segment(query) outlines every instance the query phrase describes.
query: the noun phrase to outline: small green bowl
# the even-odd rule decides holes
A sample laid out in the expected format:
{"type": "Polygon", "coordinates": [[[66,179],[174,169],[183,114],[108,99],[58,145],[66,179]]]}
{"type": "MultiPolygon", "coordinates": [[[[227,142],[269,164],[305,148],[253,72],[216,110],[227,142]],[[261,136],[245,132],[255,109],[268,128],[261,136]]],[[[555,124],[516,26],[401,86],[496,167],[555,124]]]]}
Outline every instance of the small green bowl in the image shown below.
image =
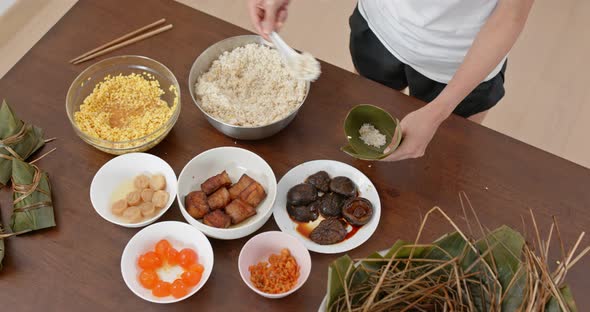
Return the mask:
{"type": "Polygon", "coordinates": [[[400,124],[398,120],[392,117],[389,113],[382,109],[373,105],[364,104],[353,107],[349,112],[344,123],[344,129],[349,144],[341,148],[342,151],[353,157],[364,160],[378,160],[386,157],[392,153],[400,144],[402,139],[402,133],[400,124]],[[380,132],[386,136],[386,144],[379,148],[367,145],[360,138],[359,130],[365,122],[371,124],[380,132]],[[388,146],[390,148],[386,153],[385,150],[388,146]]]}

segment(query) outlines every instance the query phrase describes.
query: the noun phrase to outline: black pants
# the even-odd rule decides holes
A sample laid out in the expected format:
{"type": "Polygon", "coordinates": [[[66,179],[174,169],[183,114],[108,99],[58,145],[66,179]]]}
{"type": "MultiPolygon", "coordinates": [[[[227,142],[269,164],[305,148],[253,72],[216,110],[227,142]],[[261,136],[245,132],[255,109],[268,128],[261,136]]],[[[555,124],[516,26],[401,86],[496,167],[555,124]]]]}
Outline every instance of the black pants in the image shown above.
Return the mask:
{"type": "MultiPolygon", "coordinates": [[[[356,8],[349,20],[351,30],[350,37],[350,51],[354,65],[359,74],[374,81],[398,90],[409,87],[410,95],[428,103],[437,97],[446,85],[428,78],[418,72],[408,65],[401,62],[391,54],[370,29],[367,22],[356,8]]],[[[504,85],[504,77],[506,66],[506,61],[500,72],[493,78],[480,84],[455,108],[454,113],[464,117],[468,117],[487,110],[496,105],[505,94],[504,85]]]]}

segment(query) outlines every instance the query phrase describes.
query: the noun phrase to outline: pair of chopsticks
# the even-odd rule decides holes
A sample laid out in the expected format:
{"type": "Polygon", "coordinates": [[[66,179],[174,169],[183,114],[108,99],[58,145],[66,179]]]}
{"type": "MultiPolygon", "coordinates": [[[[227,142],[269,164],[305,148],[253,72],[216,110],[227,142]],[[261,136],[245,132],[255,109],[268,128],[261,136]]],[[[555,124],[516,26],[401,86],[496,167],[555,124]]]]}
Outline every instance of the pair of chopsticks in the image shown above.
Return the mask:
{"type": "Polygon", "coordinates": [[[135,37],[133,37],[147,30],[165,23],[166,19],[162,18],[162,19],[133,31],[116,39],[111,41],[85,53],[69,61],[71,64],[78,64],[92,59],[123,47],[156,35],[171,29],[174,26],[171,24],[164,26],[135,37]]]}

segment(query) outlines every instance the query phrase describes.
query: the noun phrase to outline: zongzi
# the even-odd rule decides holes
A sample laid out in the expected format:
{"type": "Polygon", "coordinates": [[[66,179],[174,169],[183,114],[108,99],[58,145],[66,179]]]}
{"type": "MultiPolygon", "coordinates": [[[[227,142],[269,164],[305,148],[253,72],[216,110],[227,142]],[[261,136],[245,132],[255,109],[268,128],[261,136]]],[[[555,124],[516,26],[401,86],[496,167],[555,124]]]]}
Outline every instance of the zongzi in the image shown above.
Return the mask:
{"type": "Polygon", "coordinates": [[[7,103],[4,100],[0,108],[0,188],[4,187],[10,179],[12,168],[12,159],[25,160],[38,149],[44,145],[43,132],[41,128],[28,124],[17,118],[7,103]]]}
{"type": "Polygon", "coordinates": [[[36,230],[55,226],[54,214],[51,193],[51,189],[48,175],[36,166],[13,158],[12,165],[13,211],[11,221],[11,227],[13,232],[18,232],[30,230],[36,230]]]}
{"type": "Polygon", "coordinates": [[[5,251],[3,236],[3,229],[1,225],[0,226],[0,270],[2,270],[2,262],[4,257],[5,251]]]}

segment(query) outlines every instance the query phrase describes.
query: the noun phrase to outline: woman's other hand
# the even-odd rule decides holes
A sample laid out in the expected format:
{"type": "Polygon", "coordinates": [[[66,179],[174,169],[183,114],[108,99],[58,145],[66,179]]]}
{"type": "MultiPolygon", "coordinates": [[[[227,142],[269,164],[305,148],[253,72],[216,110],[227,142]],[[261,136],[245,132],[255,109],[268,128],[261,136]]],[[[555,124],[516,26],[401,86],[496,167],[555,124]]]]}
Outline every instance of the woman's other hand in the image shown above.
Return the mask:
{"type": "Polygon", "coordinates": [[[248,0],[248,8],[251,20],[257,32],[267,40],[270,40],[268,36],[271,32],[280,30],[284,23],[287,17],[287,7],[289,3],[289,0],[248,0]]]}

